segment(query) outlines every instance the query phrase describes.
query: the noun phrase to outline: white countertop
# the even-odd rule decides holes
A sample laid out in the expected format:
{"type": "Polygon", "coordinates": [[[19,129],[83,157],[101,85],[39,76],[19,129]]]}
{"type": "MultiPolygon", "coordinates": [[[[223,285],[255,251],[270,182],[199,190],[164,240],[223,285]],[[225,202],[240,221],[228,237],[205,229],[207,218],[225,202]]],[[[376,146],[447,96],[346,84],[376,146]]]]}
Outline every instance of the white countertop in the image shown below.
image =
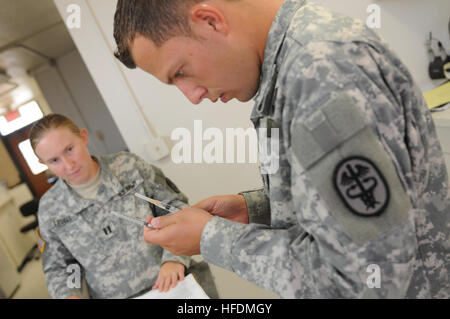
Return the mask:
{"type": "Polygon", "coordinates": [[[445,126],[450,127],[450,109],[447,109],[447,110],[440,112],[432,112],[432,116],[437,126],[445,126]]]}

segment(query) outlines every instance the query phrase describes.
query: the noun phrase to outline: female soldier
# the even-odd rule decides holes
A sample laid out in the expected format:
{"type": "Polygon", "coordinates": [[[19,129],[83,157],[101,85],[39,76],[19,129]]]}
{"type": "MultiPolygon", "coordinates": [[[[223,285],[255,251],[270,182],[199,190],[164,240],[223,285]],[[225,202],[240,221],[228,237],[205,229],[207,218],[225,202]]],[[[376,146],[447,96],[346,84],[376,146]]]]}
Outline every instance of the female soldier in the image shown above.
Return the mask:
{"type": "Polygon", "coordinates": [[[81,294],[81,276],[85,278],[90,298],[127,298],[136,296],[152,288],[166,291],[184,279],[185,269],[192,263],[190,258],[183,256],[175,256],[161,247],[145,243],[142,238],[142,227],[117,218],[110,212],[116,212],[144,220],[151,215],[163,215],[167,213],[135,197],[135,192],[169,203],[178,208],[186,205],[187,199],[164,175],[161,170],[147,163],[136,155],[125,152],[94,158],[88,153],[88,130],[78,128],[71,120],[61,115],[51,114],[38,121],[33,127],[30,134],[31,144],[37,156],[59,179],[53,187],[41,198],[39,208],[39,235],[44,243],[43,252],[43,269],[50,294],[55,298],[79,298],[81,294]]]}

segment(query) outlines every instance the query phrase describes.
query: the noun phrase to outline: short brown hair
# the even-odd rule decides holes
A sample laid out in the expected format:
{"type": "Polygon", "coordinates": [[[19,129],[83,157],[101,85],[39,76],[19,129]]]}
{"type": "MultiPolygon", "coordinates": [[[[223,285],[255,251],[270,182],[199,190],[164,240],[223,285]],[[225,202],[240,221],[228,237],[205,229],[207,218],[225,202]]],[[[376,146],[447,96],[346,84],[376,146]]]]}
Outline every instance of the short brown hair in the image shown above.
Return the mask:
{"type": "Polygon", "coordinates": [[[30,134],[30,142],[34,152],[37,145],[41,140],[50,130],[55,129],[62,127],[66,127],[73,133],[78,136],[79,136],[81,132],[79,128],[72,120],[65,116],[60,114],[50,114],[37,121],[32,127],[30,134]]]}
{"type": "Polygon", "coordinates": [[[161,46],[165,41],[174,36],[179,35],[191,35],[191,30],[186,12],[188,7],[205,0],[119,0],[117,4],[114,20],[114,36],[117,46],[114,56],[129,68],[137,68],[130,53],[129,44],[134,40],[136,33],[142,34],[152,40],[157,47],[161,46]]]}

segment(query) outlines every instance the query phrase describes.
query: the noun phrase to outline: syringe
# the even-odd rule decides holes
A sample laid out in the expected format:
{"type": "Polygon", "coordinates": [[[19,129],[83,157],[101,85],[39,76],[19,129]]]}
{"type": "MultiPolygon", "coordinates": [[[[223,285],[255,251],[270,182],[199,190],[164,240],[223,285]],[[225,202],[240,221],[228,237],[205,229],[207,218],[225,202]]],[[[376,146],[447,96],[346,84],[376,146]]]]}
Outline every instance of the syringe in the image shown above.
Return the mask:
{"type": "Polygon", "coordinates": [[[139,219],[135,217],[132,217],[121,214],[117,212],[111,211],[111,214],[115,215],[115,216],[129,221],[141,225],[139,226],[143,226],[143,225],[149,228],[154,228],[153,226],[145,221],[139,219]]]}
{"type": "Polygon", "coordinates": [[[167,211],[171,213],[174,213],[180,210],[180,209],[175,207],[168,204],[162,203],[162,202],[145,196],[138,193],[135,193],[135,196],[146,201],[151,203],[158,207],[167,211]]]}

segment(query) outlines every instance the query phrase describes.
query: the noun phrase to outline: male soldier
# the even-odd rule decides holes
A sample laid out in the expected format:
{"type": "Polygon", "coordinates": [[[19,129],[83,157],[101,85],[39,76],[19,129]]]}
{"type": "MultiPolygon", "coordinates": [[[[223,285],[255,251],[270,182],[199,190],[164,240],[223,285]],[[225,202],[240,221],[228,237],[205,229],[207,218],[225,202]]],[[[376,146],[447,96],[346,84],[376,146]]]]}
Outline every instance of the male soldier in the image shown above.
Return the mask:
{"type": "Polygon", "coordinates": [[[148,220],[161,229],[144,232],[146,241],[161,245],[176,254],[202,254],[207,261],[235,272],[240,276],[285,298],[450,298],[449,263],[450,258],[448,180],[443,157],[433,123],[420,91],[402,63],[373,32],[360,22],[304,0],[171,0],[119,0],[115,18],[115,38],[118,45],[117,57],[130,68],[138,66],[163,82],[176,85],[194,105],[206,98],[226,102],[233,98],[246,101],[253,97],[256,103],[251,118],[258,131],[268,133],[262,144],[278,145],[280,153],[272,156],[269,161],[279,161],[278,170],[272,171],[261,165],[265,189],[235,195],[212,197],[174,215],[148,220]]]}

